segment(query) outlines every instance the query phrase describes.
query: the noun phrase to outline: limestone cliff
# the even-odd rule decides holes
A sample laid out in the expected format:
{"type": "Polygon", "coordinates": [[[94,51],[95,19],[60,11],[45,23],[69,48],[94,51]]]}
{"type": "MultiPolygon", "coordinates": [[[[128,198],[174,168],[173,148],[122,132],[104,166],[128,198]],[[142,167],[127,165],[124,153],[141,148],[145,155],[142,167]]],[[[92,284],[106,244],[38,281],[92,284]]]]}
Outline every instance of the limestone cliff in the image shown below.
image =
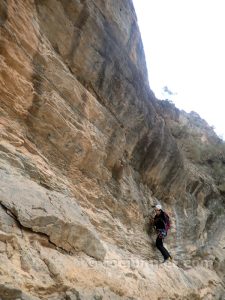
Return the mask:
{"type": "Polygon", "coordinates": [[[198,115],[181,112],[167,101],[157,101],[149,87],[142,43],[132,2],[115,0],[0,0],[0,7],[0,299],[37,299],[61,300],[96,299],[224,299],[225,233],[224,227],[225,197],[225,155],[224,144],[198,115]],[[160,201],[172,217],[172,228],[166,243],[176,261],[163,265],[157,263],[161,258],[154,245],[154,232],[147,233],[146,226],[153,205],[160,201]]]}

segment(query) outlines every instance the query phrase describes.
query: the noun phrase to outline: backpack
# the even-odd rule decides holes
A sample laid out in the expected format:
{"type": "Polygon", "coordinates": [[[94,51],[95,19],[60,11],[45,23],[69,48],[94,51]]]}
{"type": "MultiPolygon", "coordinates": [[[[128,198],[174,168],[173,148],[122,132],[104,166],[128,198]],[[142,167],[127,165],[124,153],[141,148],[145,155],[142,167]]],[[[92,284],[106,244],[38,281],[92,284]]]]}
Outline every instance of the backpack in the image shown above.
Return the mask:
{"type": "Polygon", "coordinates": [[[171,221],[169,215],[165,212],[163,212],[165,217],[165,221],[164,224],[165,222],[165,227],[166,233],[167,233],[171,226],[171,221]]]}

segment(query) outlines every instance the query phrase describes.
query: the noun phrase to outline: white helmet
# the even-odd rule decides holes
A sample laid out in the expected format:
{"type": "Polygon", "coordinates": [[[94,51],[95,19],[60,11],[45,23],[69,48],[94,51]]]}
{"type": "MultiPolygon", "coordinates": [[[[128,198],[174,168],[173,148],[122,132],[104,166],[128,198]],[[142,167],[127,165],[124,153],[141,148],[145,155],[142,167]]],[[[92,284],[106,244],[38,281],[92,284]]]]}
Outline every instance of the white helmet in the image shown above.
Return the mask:
{"type": "Polygon", "coordinates": [[[155,207],[160,210],[162,210],[162,206],[159,204],[158,203],[155,207]]]}

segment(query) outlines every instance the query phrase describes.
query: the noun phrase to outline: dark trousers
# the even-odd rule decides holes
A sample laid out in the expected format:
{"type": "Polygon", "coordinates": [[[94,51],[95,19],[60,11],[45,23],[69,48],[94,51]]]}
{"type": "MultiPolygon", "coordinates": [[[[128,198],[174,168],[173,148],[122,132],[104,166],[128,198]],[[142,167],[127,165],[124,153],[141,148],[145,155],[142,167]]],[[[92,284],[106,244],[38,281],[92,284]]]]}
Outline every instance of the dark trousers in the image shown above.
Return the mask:
{"type": "Polygon", "coordinates": [[[169,252],[167,250],[163,245],[163,239],[158,236],[157,235],[156,243],[156,247],[158,248],[162,255],[163,255],[164,259],[168,259],[170,256],[169,252]]]}

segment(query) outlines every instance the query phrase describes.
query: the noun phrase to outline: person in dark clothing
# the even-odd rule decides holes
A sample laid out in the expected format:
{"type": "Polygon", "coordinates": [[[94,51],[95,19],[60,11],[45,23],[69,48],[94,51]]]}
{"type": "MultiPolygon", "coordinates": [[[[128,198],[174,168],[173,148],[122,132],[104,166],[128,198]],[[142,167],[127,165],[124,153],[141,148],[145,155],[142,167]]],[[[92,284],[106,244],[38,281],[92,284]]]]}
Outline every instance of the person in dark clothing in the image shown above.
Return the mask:
{"type": "Polygon", "coordinates": [[[163,245],[163,240],[166,236],[167,235],[166,228],[166,220],[165,215],[162,209],[161,205],[157,204],[159,205],[156,205],[155,210],[156,214],[154,218],[154,225],[156,229],[157,233],[156,244],[156,246],[163,256],[164,257],[164,261],[162,262],[166,262],[168,259],[172,260],[172,258],[168,251],[167,250],[163,245]]]}

